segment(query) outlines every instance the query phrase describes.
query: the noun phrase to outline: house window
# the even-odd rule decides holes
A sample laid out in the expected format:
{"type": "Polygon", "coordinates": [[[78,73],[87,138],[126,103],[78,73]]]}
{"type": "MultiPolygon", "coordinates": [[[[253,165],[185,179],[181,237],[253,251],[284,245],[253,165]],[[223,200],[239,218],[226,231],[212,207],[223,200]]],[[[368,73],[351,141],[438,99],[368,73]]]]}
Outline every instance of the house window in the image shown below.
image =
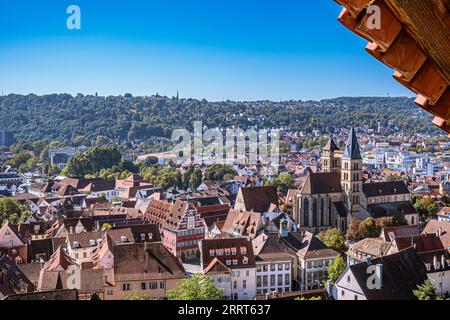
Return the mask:
{"type": "Polygon", "coordinates": [[[269,276],[265,275],[263,277],[263,286],[266,287],[268,286],[268,277],[269,276]]]}
{"type": "Polygon", "coordinates": [[[234,281],[233,284],[233,288],[236,289],[237,289],[237,281],[234,281]]]}
{"type": "Polygon", "coordinates": [[[243,280],[243,289],[246,289],[247,288],[247,284],[246,280],[243,280]]]}
{"type": "Polygon", "coordinates": [[[129,283],[126,283],[122,284],[122,290],[125,291],[130,291],[131,289],[131,287],[129,283]]]}
{"type": "Polygon", "coordinates": [[[107,290],[107,295],[109,296],[113,295],[113,290],[107,290]]]}
{"type": "Polygon", "coordinates": [[[291,275],[287,274],[285,276],[285,285],[290,285],[290,276],[291,275]]]}
{"type": "Polygon", "coordinates": [[[275,286],[275,275],[271,274],[273,275],[270,275],[270,286],[275,286]]]}
{"type": "Polygon", "coordinates": [[[289,264],[285,264],[284,267],[285,270],[290,270],[290,265],[289,264]]]}
{"type": "Polygon", "coordinates": [[[87,252],[83,252],[83,258],[87,258],[87,252]]]}
{"type": "Polygon", "coordinates": [[[160,283],[160,289],[165,289],[165,283],[166,282],[162,281],[160,283]]]}
{"type": "Polygon", "coordinates": [[[261,287],[262,283],[262,281],[260,280],[262,280],[261,277],[262,276],[257,276],[257,287],[261,287]]]}
{"type": "Polygon", "coordinates": [[[278,271],[282,271],[283,269],[283,264],[278,264],[277,267],[278,271]]]}
{"type": "Polygon", "coordinates": [[[279,286],[283,285],[283,279],[282,274],[279,274],[278,277],[278,281],[277,279],[278,283],[278,287],[279,286]]]}
{"type": "Polygon", "coordinates": [[[275,264],[271,264],[270,267],[270,271],[275,271],[275,264]]]}
{"type": "Polygon", "coordinates": [[[153,290],[158,288],[158,283],[156,282],[151,282],[150,284],[150,288],[153,290]]]}
{"type": "Polygon", "coordinates": [[[358,300],[358,296],[356,294],[354,297],[354,300],[358,300]]]}
{"type": "Polygon", "coordinates": [[[347,277],[347,282],[350,282],[351,278],[349,274],[347,277]]]}
{"type": "Polygon", "coordinates": [[[146,290],[147,287],[145,282],[142,282],[141,285],[141,290],[146,290]]]}
{"type": "Polygon", "coordinates": [[[246,276],[249,277],[250,275],[250,274],[249,270],[246,270],[246,276]]]}

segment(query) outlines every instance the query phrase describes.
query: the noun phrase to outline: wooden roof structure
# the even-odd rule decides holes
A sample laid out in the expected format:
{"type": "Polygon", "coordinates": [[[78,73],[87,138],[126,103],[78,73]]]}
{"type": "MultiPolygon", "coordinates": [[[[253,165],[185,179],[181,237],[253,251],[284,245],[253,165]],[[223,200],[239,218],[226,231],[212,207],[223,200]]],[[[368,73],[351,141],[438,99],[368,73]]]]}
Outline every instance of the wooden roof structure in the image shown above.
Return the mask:
{"type": "Polygon", "coordinates": [[[344,7],[337,19],[348,29],[368,41],[366,51],[376,59],[394,70],[393,78],[417,94],[416,104],[435,116],[433,123],[450,134],[450,0],[334,0],[344,7]]]}

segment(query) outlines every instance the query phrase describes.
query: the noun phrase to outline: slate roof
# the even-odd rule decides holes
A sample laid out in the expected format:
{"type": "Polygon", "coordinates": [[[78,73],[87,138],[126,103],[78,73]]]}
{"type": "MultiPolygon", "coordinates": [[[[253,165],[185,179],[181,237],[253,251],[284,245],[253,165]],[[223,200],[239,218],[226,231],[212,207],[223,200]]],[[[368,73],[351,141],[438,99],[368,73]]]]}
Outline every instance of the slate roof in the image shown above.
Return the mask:
{"type": "Polygon", "coordinates": [[[414,208],[411,202],[406,201],[404,202],[385,203],[379,204],[373,204],[367,206],[367,210],[373,218],[391,217],[397,214],[401,214],[405,215],[412,214],[417,214],[417,212],[414,208]]]}
{"type": "Polygon", "coordinates": [[[390,196],[404,194],[411,194],[406,185],[403,181],[390,181],[388,182],[377,182],[367,183],[363,184],[363,192],[366,197],[390,196]]]}
{"type": "Polygon", "coordinates": [[[354,160],[362,160],[359,145],[355,131],[354,127],[352,127],[350,131],[349,135],[344,151],[343,159],[354,160]]]}
{"type": "Polygon", "coordinates": [[[5,296],[13,294],[32,292],[36,288],[33,284],[17,266],[17,265],[10,260],[7,256],[2,256],[4,257],[0,257],[0,292],[5,296]]]}
{"type": "Polygon", "coordinates": [[[417,285],[421,284],[427,279],[425,266],[417,257],[412,247],[393,254],[374,259],[370,263],[374,265],[379,264],[383,264],[383,284],[381,289],[376,289],[370,290],[367,286],[367,281],[370,274],[367,273],[368,266],[366,262],[355,264],[349,267],[364,294],[368,300],[417,300],[412,291],[417,288],[417,285]]]}

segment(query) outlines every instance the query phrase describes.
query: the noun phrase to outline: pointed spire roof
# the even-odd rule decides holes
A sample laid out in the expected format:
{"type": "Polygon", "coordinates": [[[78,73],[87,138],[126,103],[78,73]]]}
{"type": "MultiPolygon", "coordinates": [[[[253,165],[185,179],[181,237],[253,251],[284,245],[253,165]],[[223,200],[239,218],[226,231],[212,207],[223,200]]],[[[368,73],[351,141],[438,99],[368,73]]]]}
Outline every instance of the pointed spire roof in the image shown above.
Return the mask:
{"type": "Polygon", "coordinates": [[[336,144],[333,138],[332,139],[331,135],[328,141],[325,146],[324,145],[323,151],[329,151],[331,152],[339,150],[339,148],[336,144]]]}
{"type": "Polygon", "coordinates": [[[68,267],[72,265],[76,265],[76,264],[75,260],[68,255],[63,249],[61,245],[58,248],[53,254],[49,260],[50,261],[47,261],[43,267],[43,270],[48,271],[60,271],[67,270],[68,267]]]}
{"type": "Polygon", "coordinates": [[[352,127],[346,144],[343,159],[352,160],[360,160],[362,159],[360,151],[359,145],[354,127],[352,127]]]}

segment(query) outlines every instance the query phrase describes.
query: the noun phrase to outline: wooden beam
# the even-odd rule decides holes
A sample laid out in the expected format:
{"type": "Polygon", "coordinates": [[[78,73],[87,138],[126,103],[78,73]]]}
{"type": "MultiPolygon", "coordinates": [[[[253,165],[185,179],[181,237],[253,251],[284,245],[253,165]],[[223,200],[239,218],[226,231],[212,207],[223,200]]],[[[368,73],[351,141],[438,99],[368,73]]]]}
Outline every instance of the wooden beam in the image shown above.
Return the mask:
{"type": "Polygon", "coordinates": [[[448,0],[385,0],[396,16],[404,25],[411,35],[422,48],[429,58],[434,61],[438,70],[449,85],[450,83],[450,14],[448,10],[448,0]]]}

